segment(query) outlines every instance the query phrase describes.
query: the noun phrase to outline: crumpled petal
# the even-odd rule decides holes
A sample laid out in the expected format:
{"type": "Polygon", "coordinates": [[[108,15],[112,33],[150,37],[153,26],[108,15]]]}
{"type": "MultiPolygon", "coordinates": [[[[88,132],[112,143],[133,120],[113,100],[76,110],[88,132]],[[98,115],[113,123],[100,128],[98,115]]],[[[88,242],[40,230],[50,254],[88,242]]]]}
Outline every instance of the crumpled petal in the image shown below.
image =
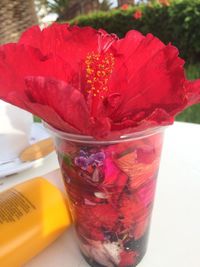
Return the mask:
{"type": "MultiPolygon", "coordinates": [[[[140,44],[133,48],[130,46],[129,52],[127,52],[129,56],[124,63],[126,65],[127,77],[126,88],[121,88],[125,91],[122,95],[123,99],[118,109],[113,115],[113,121],[122,121],[126,117],[131,120],[137,114],[142,111],[145,113],[145,117],[149,117],[156,109],[161,109],[170,115],[171,112],[179,106],[183,106],[184,100],[184,90],[183,89],[185,80],[185,76],[183,68],[183,61],[178,56],[178,52],[176,48],[170,45],[166,46],[157,39],[151,35],[147,35],[147,38],[140,38],[140,44]],[[130,52],[131,49],[132,55],[130,52]]],[[[126,37],[123,42],[127,42],[126,37]]]]}
{"type": "MultiPolygon", "coordinates": [[[[52,108],[56,114],[58,114],[61,119],[66,122],[70,125],[75,129],[76,129],[80,132],[87,134],[89,126],[89,114],[87,106],[85,100],[83,96],[80,92],[64,82],[49,78],[37,77],[27,77],[26,82],[27,88],[25,92],[32,103],[33,102],[52,108]]],[[[54,125],[53,121],[49,124],[54,125]]],[[[48,116],[48,114],[45,115],[48,116]]]]}
{"type": "Polygon", "coordinates": [[[8,44],[0,47],[0,97],[6,101],[7,98],[12,91],[17,91],[19,94],[23,92],[25,88],[25,77],[30,76],[44,76],[53,77],[59,80],[67,80],[71,74],[71,70],[69,65],[61,59],[54,56],[45,56],[37,49],[17,44],[8,44]]]}

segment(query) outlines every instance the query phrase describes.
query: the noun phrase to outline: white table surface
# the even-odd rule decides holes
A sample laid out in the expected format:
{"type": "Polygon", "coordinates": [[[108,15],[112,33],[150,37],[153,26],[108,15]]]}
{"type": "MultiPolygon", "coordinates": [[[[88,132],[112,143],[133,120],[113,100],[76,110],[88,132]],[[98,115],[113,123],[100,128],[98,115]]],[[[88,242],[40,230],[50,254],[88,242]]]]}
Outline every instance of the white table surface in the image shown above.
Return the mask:
{"type": "MultiPolygon", "coordinates": [[[[200,267],[200,125],[185,123],[176,123],[170,127],[166,131],[158,182],[154,209],[149,242],[148,251],[145,257],[138,267],[200,267]]],[[[51,245],[25,265],[25,267],[88,267],[87,263],[83,260],[77,248],[73,238],[73,229],[68,230],[51,245]]],[[[58,169],[58,164],[55,153],[54,152],[33,168],[0,180],[0,191],[6,189],[15,184],[31,178],[37,176],[43,175],[63,190],[62,180],[58,171],[53,172],[49,176],[44,174],[58,169]]]]}

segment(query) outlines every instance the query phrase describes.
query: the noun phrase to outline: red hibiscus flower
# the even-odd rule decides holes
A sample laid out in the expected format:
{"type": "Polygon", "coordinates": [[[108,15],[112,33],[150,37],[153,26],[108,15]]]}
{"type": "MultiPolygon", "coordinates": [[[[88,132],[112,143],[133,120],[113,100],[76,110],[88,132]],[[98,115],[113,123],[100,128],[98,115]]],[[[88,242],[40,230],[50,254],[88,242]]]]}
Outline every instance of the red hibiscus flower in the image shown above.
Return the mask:
{"type": "Polygon", "coordinates": [[[139,19],[142,18],[142,11],[138,9],[139,10],[136,10],[133,15],[133,16],[135,19],[139,19]]]}
{"type": "Polygon", "coordinates": [[[42,30],[35,25],[24,33],[18,43],[4,45],[0,47],[0,98],[35,114],[54,127],[63,131],[89,135],[99,138],[112,138],[114,134],[143,130],[149,127],[171,124],[175,115],[188,106],[200,101],[200,80],[194,81],[188,81],[185,76],[183,67],[184,61],[178,57],[178,50],[170,44],[165,46],[159,39],[150,34],[144,36],[136,31],[129,31],[125,37],[119,40],[114,34],[110,35],[102,30],[95,30],[89,27],[82,28],[74,27],[64,24],[54,24],[47,28],[42,30]]]}

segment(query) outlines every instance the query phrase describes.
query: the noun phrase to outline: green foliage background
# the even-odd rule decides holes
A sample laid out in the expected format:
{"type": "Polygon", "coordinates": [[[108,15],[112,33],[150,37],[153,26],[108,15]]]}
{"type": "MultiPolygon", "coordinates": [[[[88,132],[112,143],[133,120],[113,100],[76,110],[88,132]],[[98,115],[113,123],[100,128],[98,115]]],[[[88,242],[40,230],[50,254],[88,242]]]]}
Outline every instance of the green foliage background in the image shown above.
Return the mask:
{"type": "MultiPolygon", "coordinates": [[[[179,115],[176,118],[177,121],[182,121],[196,123],[200,124],[200,104],[198,104],[190,107],[184,111],[179,115]]],[[[196,64],[198,65],[190,65],[187,67],[186,68],[186,72],[188,79],[194,80],[192,79],[200,78],[200,64],[196,64]]]]}

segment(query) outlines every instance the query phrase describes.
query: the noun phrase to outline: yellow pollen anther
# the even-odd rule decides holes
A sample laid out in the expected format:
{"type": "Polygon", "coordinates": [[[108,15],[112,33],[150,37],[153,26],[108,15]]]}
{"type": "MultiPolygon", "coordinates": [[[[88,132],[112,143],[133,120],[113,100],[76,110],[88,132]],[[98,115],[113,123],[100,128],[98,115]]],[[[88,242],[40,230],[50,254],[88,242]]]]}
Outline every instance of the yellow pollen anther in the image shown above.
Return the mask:
{"type": "Polygon", "coordinates": [[[86,72],[86,78],[87,88],[86,92],[90,94],[95,97],[98,96],[102,99],[106,96],[106,94],[108,91],[108,82],[111,75],[113,71],[115,61],[112,53],[100,53],[102,54],[92,52],[91,53],[87,55],[85,62],[86,72]]]}

